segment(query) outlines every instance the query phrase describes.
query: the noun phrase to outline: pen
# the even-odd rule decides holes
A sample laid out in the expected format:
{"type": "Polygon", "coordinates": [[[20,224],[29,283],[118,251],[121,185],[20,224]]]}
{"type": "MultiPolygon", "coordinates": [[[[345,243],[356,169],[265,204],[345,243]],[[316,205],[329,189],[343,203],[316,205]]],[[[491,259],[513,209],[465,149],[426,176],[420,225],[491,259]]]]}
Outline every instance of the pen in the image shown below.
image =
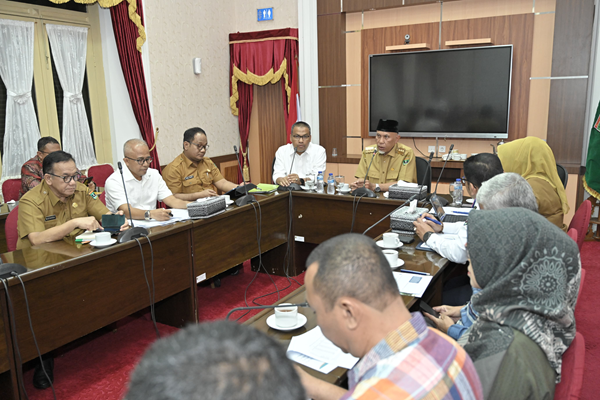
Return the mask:
{"type": "Polygon", "coordinates": [[[452,214],[456,214],[469,215],[470,212],[460,211],[453,211],[452,214]]]}
{"type": "Polygon", "coordinates": [[[400,272],[408,273],[412,274],[423,275],[427,276],[430,275],[429,273],[417,271],[402,269],[400,269],[400,272]]]}
{"type": "Polygon", "coordinates": [[[442,223],[441,223],[437,220],[430,217],[425,217],[423,218],[429,221],[433,222],[438,225],[442,225],[442,223]]]}

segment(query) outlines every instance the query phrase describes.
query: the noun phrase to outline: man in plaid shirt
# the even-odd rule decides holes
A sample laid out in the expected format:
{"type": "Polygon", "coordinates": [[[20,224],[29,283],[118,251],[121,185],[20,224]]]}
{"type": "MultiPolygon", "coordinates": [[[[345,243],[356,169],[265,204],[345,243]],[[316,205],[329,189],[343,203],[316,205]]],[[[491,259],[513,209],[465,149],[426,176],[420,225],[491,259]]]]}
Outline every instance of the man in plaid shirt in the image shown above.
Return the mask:
{"type": "Polygon", "coordinates": [[[316,314],[317,322],[325,336],[344,351],[361,359],[349,373],[349,390],[324,382],[298,369],[308,396],[316,400],[325,399],[422,399],[426,398],[447,399],[483,399],[480,381],[473,364],[466,352],[453,340],[441,332],[427,327],[423,316],[419,313],[409,313],[400,294],[387,260],[373,240],[365,236],[356,234],[345,234],[333,238],[319,245],[306,261],[308,267],[305,278],[307,300],[316,314]]]}
{"type": "MultiPolygon", "coordinates": [[[[61,150],[61,147],[58,141],[49,135],[38,140],[37,146],[38,150],[37,154],[23,165],[21,169],[21,188],[19,192],[19,198],[42,182],[41,181],[43,176],[42,169],[42,163],[44,158],[50,153],[61,150]]],[[[89,182],[88,187],[91,191],[95,190],[95,186],[94,182],[89,182]]],[[[82,183],[87,177],[82,173],[80,178],[78,181],[82,183]]]]}

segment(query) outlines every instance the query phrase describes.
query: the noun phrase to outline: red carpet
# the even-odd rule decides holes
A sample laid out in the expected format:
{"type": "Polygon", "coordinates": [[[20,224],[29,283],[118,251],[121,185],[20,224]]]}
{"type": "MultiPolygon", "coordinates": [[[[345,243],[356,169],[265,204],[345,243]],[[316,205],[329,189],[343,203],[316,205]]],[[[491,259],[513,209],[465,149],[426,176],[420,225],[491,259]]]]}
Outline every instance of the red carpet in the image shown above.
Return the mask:
{"type": "Polygon", "coordinates": [[[596,385],[596,380],[600,373],[600,334],[598,334],[597,307],[600,302],[600,263],[600,242],[585,242],[583,247],[581,256],[582,266],[586,271],[586,276],[576,309],[576,317],[577,329],[585,338],[586,351],[585,366],[581,396],[581,400],[594,400],[599,398],[598,389],[596,385]]]}
{"type": "MultiPolygon", "coordinates": [[[[157,339],[148,313],[141,316],[132,316],[118,322],[116,330],[110,332],[106,330],[98,331],[60,350],[65,352],[55,358],[55,381],[54,385],[58,400],[121,400],[125,394],[130,374],[148,346],[157,339]]],[[[199,318],[201,322],[225,318],[230,309],[244,306],[244,292],[255,274],[250,269],[250,263],[246,262],[243,269],[235,276],[223,276],[221,287],[213,289],[207,284],[198,287],[199,318]]],[[[261,272],[255,279],[247,292],[247,301],[250,306],[255,297],[275,291],[275,287],[267,275],[261,272]]],[[[32,384],[33,368],[24,373],[25,385],[30,400],[49,400],[53,398],[51,389],[41,391],[34,388],[32,384]]],[[[300,286],[293,279],[291,286],[283,290],[289,284],[286,278],[272,276],[280,292],[280,299],[300,286]]],[[[164,338],[178,329],[158,323],[159,331],[164,338]]],[[[276,293],[257,300],[259,304],[273,304],[278,298],[276,293]]],[[[304,273],[294,278],[300,284],[304,284],[304,273]]],[[[240,320],[244,321],[261,310],[251,312],[240,320]]],[[[231,319],[239,318],[243,311],[233,315],[231,319]]]]}

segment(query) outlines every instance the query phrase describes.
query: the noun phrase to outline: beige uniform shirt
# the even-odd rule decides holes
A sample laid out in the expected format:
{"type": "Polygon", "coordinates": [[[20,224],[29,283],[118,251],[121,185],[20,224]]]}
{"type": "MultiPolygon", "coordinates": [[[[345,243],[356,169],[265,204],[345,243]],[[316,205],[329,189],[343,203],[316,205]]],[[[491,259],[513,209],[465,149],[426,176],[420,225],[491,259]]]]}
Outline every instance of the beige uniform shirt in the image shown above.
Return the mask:
{"type": "MultiPolygon", "coordinates": [[[[102,221],[102,215],[110,212],[97,196],[88,194],[88,187],[78,182],[74,194],[67,198],[63,204],[43,179],[42,183],[29,191],[20,199],[18,213],[18,221],[17,226],[19,238],[17,242],[17,249],[32,247],[27,236],[33,232],[42,232],[50,228],[62,225],[66,222],[76,218],[94,216],[98,221],[102,221]]],[[[68,236],[76,236],[84,231],[78,228],[72,231],[68,236]]]]}
{"type": "Polygon", "coordinates": [[[173,194],[180,193],[185,194],[199,192],[210,189],[216,191],[218,189],[214,186],[214,182],[224,179],[215,163],[205,156],[196,167],[183,153],[165,167],[162,173],[162,177],[173,194]]]}
{"type": "Polygon", "coordinates": [[[538,212],[552,223],[567,233],[568,228],[563,221],[564,217],[561,200],[555,189],[546,181],[542,179],[532,177],[526,180],[532,188],[538,204],[538,212]]]}
{"type": "Polygon", "coordinates": [[[384,155],[380,155],[375,144],[364,149],[355,177],[364,179],[372,157],[373,161],[369,171],[369,181],[378,184],[394,182],[400,180],[417,183],[416,163],[413,151],[410,147],[397,143],[391,151],[384,155]]]}

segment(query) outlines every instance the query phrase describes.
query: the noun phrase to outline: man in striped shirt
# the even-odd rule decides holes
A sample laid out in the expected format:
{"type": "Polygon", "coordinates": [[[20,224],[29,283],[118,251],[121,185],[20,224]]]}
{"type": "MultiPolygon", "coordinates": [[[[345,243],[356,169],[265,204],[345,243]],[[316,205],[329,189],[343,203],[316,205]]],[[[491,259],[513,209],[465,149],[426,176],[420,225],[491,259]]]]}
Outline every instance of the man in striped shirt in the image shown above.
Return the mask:
{"type": "Polygon", "coordinates": [[[324,382],[301,371],[301,377],[308,395],[315,400],[326,399],[417,399],[428,398],[447,399],[483,399],[481,385],[471,359],[459,345],[443,333],[427,327],[423,317],[418,313],[411,314],[405,306],[386,258],[372,239],[358,234],[344,234],[331,239],[318,246],[306,261],[308,267],[305,278],[307,300],[316,314],[318,324],[325,336],[344,351],[361,359],[349,373],[349,390],[324,382]]]}

